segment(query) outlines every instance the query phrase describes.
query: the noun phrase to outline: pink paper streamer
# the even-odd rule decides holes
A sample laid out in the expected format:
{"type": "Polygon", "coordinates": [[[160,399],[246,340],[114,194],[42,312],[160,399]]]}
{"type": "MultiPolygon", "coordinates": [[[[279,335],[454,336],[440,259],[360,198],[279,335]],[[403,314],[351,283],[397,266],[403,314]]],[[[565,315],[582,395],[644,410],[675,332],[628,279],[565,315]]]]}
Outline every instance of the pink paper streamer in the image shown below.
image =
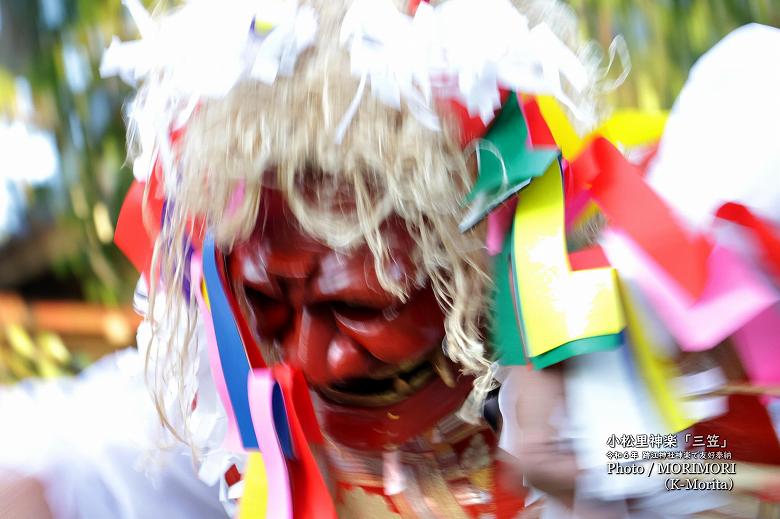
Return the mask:
{"type": "Polygon", "coordinates": [[[702,351],[713,347],[745,326],[778,301],[777,293],[760,278],[734,253],[720,246],[715,247],[708,261],[708,272],[707,281],[701,297],[695,301],[626,236],[615,231],[612,235],[620,240],[624,252],[619,259],[610,254],[610,260],[617,259],[613,264],[620,270],[625,261],[632,261],[635,265],[628,265],[640,287],[683,350],[692,351],[702,351]]]}
{"type": "Polygon", "coordinates": [[[211,373],[217,392],[225,410],[227,422],[227,428],[222,448],[232,452],[244,452],[231,402],[227,390],[218,350],[211,314],[207,307],[201,290],[202,280],[202,261],[200,253],[193,252],[191,260],[191,282],[206,332],[211,373]]]}
{"type": "Polygon", "coordinates": [[[751,382],[758,385],[771,385],[780,383],[780,310],[776,305],[763,312],[735,334],[735,346],[751,382]]]}
{"type": "Polygon", "coordinates": [[[488,252],[491,256],[496,255],[501,252],[508,231],[511,225],[517,203],[517,196],[512,199],[504,203],[487,215],[487,231],[486,244],[488,252]]]}
{"type": "Polygon", "coordinates": [[[289,477],[285,460],[274,425],[273,408],[272,398],[275,381],[270,370],[266,369],[255,369],[250,372],[248,378],[248,396],[252,420],[267,473],[268,491],[268,496],[266,517],[276,519],[292,519],[292,504],[289,477]]]}

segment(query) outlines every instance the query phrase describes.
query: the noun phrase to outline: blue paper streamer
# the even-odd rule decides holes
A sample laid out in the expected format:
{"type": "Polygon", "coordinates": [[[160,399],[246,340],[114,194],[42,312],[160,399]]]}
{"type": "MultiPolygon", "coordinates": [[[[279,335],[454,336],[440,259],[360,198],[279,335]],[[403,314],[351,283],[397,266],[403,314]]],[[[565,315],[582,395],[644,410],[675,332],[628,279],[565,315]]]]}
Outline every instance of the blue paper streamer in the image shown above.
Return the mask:
{"type": "Polygon", "coordinates": [[[231,307],[224,291],[224,287],[216,261],[216,252],[213,238],[208,234],[203,245],[203,276],[206,286],[217,345],[227,390],[232,405],[243,446],[247,449],[258,449],[259,446],[252,421],[248,397],[248,378],[250,370],[249,361],[231,307]]]}
{"type": "Polygon", "coordinates": [[[290,460],[294,458],[294,452],[288,417],[281,388],[277,382],[273,385],[272,402],[272,409],[274,422],[274,426],[280,446],[286,458],[290,460]]]}

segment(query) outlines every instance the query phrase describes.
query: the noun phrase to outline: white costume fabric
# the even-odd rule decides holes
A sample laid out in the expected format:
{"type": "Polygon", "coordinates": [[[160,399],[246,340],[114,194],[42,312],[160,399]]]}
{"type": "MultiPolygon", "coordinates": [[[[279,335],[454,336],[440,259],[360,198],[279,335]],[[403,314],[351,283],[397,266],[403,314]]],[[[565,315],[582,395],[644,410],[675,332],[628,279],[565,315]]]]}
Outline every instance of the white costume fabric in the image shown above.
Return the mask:
{"type": "Polygon", "coordinates": [[[684,219],[695,226],[707,228],[711,223],[717,208],[725,202],[737,202],[747,205],[760,216],[780,222],[780,97],[780,66],[765,57],[780,55],[780,29],[751,23],[733,31],[699,59],[675,103],[666,126],[657,156],[648,173],[648,180],[654,189],[670,203],[684,219]]]}
{"type": "Polygon", "coordinates": [[[77,377],[46,381],[30,380],[0,390],[0,470],[37,478],[43,483],[51,511],[56,519],[144,519],[152,517],[180,517],[207,519],[226,517],[216,486],[210,488],[198,479],[189,449],[180,445],[160,452],[162,438],[158,417],[143,378],[143,359],[135,349],[127,349],[103,358],[77,377]]]}

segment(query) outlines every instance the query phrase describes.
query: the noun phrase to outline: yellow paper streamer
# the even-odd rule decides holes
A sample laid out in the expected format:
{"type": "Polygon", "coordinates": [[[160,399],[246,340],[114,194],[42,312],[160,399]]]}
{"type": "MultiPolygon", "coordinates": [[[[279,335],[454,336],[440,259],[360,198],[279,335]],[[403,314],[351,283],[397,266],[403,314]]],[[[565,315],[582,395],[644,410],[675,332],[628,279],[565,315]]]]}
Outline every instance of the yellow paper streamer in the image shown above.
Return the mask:
{"type": "Polygon", "coordinates": [[[536,179],[522,191],[515,215],[514,225],[515,233],[514,251],[518,284],[518,293],[526,335],[528,354],[533,357],[575,340],[620,333],[626,326],[620,302],[616,274],[613,268],[600,268],[578,271],[571,270],[566,246],[564,224],[564,200],[560,164],[556,161],[543,176],[536,179]]]}
{"type": "MultiPolygon", "coordinates": [[[[554,139],[560,148],[564,157],[568,160],[572,160],[580,154],[589,142],[598,136],[602,136],[615,145],[629,148],[646,145],[660,140],[668,118],[668,112],[662,111],[641,111],[628,109],[619,111],[615,113],[595,131],[582,138],[577,133],[557,100],[550,96],[537,96],[537,101],[541,113],[554,139]]],[[[597,210],[597,206],[590,200],[580,214],[573,223],[573,228],[578,228],[593,217],[597,210]]]]}
{"type": "Polygon", "coordinates": [[[566,159],[571,160],[580,154],[584,146],[584,141],[577,133],[569,121],[566,115],[561,107],[553,97],[549,96],[538,96],[537,99],[540,111],[557,145],[566,159]]]}
{"type": "Polygon", "coordinates": [[[552,96],[538,96],[537,100],[540,111],[564,157],[568,160],[572,160],[578,156],[589,142],[598,136],[602,136],[617,146],[634,147],[656,142],[661,138],[668,116],[667,112],[645,112],[634,110],[623,110],[615,113],[595,131],[582,138],[578,135],[558,102],[552,96]]]}
{"type": "Polygon", "coordinates": [[[617,112],[611,117],[597,130],[592,135],[600,135],[616,145],[620,145],[630,148],[657,142],[662,136],[668,116],[668,112],[646,112],[634,110],[622,110],[617,112]]]}
{"type": "Polygon", "coordinates": [[[667,432],[674,433],[681,431],[691,426],[695,422],[683,412],[683,399],[675,393],[671,381],[681,375],[675,363],[660,353],[661,349],[647,331],[651,329],[649,324],[638,309],[627,287],[621,282],[621,289],[631,345],[638,369],[658,409],[668,428],[667,432]]]}
{"type": "Polygon", "coordinates": [[[262,456],[259,452],[254,451],[249,453],[244,478],[244,491],[240,501],[240,506],[238,519],[261,519],[266,518],[268,498],[268,489],[267,476],[262,456]]]}
{"type": "Polygon", "coordinates": [[[206,285],[205,280],[201,280],[201,290],[205,307],[210,310],[210,302],[206,285]]]}

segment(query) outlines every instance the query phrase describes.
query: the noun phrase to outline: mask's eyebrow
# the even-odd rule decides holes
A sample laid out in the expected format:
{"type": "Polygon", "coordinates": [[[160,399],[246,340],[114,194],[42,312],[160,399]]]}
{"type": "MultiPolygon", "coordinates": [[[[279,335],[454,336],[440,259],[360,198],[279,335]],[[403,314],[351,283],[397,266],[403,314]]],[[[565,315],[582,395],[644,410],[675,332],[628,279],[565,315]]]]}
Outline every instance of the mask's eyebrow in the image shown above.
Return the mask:
{"type": "Polygon", "coordinates": [[[285,279],[292,280],[305,280],[311,277],[317,268],[319,256],[327,249],[304,235],[287,220],[279,218],[274,220],[274,225],[258,226],[248,241],[239,245],[232,254],[234,268],[240,271],[246,284],[269,296],[282,297],[280,282],[285,279]]]}
{"type": "Polygon", "coordinates": [[[281,288],[275,278],[269,275],[265,267],[259,259],[253,254],[243,249],[238,249],[231,255],[230,262],[230,268],[233,278],[238,280],[245,285],[264,295],[276,298],[281,297],[281,288]]]}
{"type": "MultiPolygon", "coordinates": [[[[311,302],[323,302],[327,301],[340,302],[372,308],[382,309],[400,302],[397,297],[383,289],[377,278],[373,258],[367,250],[361,248],[354,253],[347,255],[340,254],[334,251],[329,251],[321,256],[318,263],[319,267],[309,283],[307,298],[311,302]]],[[[403,273],[399,272],[399,278],[404,278],[403,273]]]]}
{"type": "Polygon", "coordinates": [[[303,249],[294,250],[296,249],[278,250],[268,251],[264,254],[265,264],[265,269],[269,275],[289,279],[306,279],[313,275],[317,267],[317,263],[318,255],[315,251],[303,249]]]}

